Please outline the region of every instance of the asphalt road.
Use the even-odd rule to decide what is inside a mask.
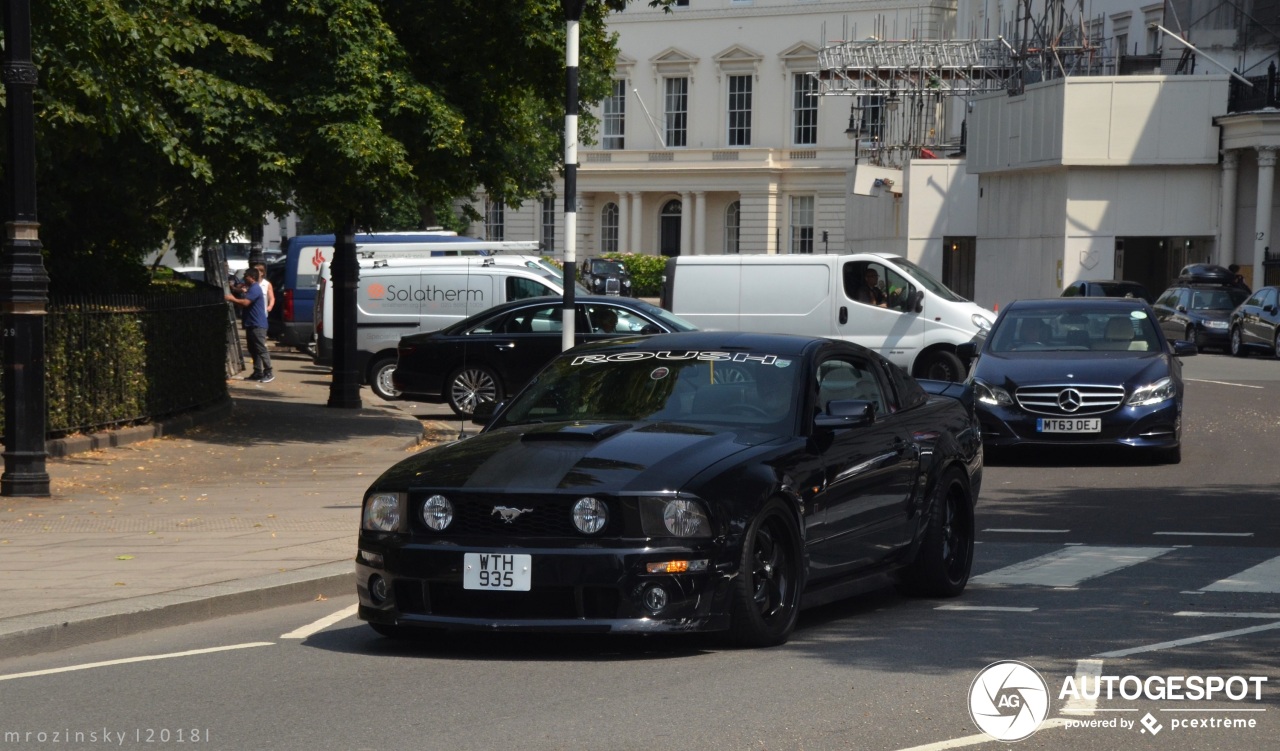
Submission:
[[[928,749],[1008,747],[981,734],[969,712],[971,686],[986,665],[1016,659],[1037,670],[1044,688],[998,694],[1000,700],[1044,700],[1048,722],[1017,749],[1273,749],[1280,732],[1280,528],[1275,508],[1280,470],[1280,361],[1204,355],[1186,359],[1187,393],[1183,463],[1163,466],[1113,451],[1004,457],[989,466],[979,508],[975,578],[963,597],[949,601],[915,600],[886,591],[806,612],[791,643],[771,650],[726,650],[712,637],[643,639],[470,635],[402,645],[378,637],[349,615],[353,596],[273,610],[0,663],[0,747],[180,746],[237,749]],[[1127,693],[1173,685],[1176,691],[1217,678],[1224,683],[1209,702]],[[1111,683],[1112,697],[1068,699],[1068,678],[1089,687],[1089,674]],[[72,743],[52,741],[52,734],[71,732]],[[112,732],[110,745],[86,736]]]

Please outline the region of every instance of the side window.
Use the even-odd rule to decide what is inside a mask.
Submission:
[[[507,276],[506,281],[506,299],[510,301],[555,294],[550,287],[538,281],[516,276]]]
[[[528,307],[515,312],[508,316],[503,327],[503,333],[511,334],[559,332],[563,330],[561,308],[557,305]]]
[[[1262,306],[1277,306],[1277,291],[1274,289],[1267,289],[1264,293],[1261,303]]]
[[[890,363],[888,369],[897,397],[897,410],[890,397],[889,411],[906,410],[916,407],[928,401],[929,396],[917,382],[913,379],[899,366]]]
[[[1176,307],[1177,301],[1177,294],[1178,290],[1176,289],[1165,290],[1167,291],[1157,300],[1157,305],[1165,307]]]
[[[818,372],[818,408],[825,412],[830,401],[857,400],[869,401],[873,404],[877,415],[886,413],[886,403],[884,391],[874,369],[869,363],[842,358],[834,358],[822,362]]]
[[[1081,295],[1081,285],[1078,283],[1067,286],[1063,291],[1062,296],[1067,297],[1072,297]]]

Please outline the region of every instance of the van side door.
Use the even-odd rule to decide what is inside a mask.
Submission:
[[[872,349],[904,368],[908,368],[924,345],[924,326],[913,306],[911,281],[896,270],[879,261],[853,259],[844,262],[840,271],[841,282],[838,298],[836,331],[838,337]]]

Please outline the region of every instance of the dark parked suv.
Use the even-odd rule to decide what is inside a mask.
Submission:
[[[1210,264],[1193,264],[1185,267],[1171,287],[1161,294],[1153,304],[1157,321],[1168,339],[1193,341],[1201,348],[1212,348],[1227,351],[1230,346],[1229,330],[1232,311],[1248,297],[1248,293],[1234,285],[1234,275],[1226,268]]]

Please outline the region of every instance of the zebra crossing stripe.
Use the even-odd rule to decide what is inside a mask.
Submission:
[[[1217,592],[1248,593],[1280,593],[1280,556],[1264,562],[1224,579],[1219,580],[1203,588],[1202,591]]]
[[[1172,550],[1170,547],[1128,547],[1075,546],[1064,548],[1049,554],[1024,561],[974,577],[971,581],[979,585],[1033,585],[1051,587],[1073,587],[1084,581],[1153,559]]]

